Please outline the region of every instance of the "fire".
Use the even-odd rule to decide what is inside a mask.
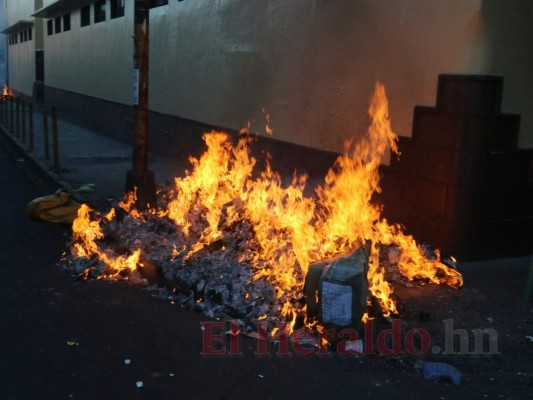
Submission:
[[[6,85],[3,86],[2,96],[5,97],[9,96],[10,95],[8,86]]]
[[[93,210],[89,208],[86,204],[82,204],[78,211],[78,217],[74,220],[72,228],[73,233],[73,237],[75,241],[71,249],[74,256],[80,258],[95,258],[105,265],[105,270],[98,278],[123,279],[128,279],[129,274],[137,271],[141,253],[140,249],[135,250],[130,256],[116,256],[110,252],[100,250],[96,240],[104,237],[101,228],[102,219],[97,219],[91,220],[90,214]],[[115,214],[110,211],[104,218],[108,220]]]
[[[73,250],[76,257],[85,257],[89,258],[99,253],[98,245],[95,240],[103,238],[100,226],[100,220],[95,220],[91,221],[89,213],[92,211],[86,204],[82,204],[78,211],[78,217],[73,222],[72,231],[73,229],[73,237],[75,241],[73,245]]]
[[[389,150],[398,154],[397,136],[392,130],[388,113],[388,102],[383,85],[377,82],[368,112],[371,120],[366,136],[357,143],[350,141],[346,143],[344,154],[339,156],[313,197],[303,195],[308,177],[294,175],[290,183],[284,184],[280,176],[268,164],[260,174],[255,171],[257,160],[251,155],[250,142],[254,139],[243,129],[235,146],[228,134],[214,131],[203,135],[208,150],[199,158],[189,157],[192,168],[184,177],[175,178],[172,197],[162,209],[150,212],[173,221],[183,238],[179,253],[175,244],[167,258],[173,260],[180,254],[186,254],[184,262],[223,238],[226,232],[243,224],[250,224],[252,233],[247,248],[238,248],[237,261],[250,263],[253,268],[253,280],[263,280],[275,287],[279,308],[272,310],[288,322],[291,331],[297,315],[303,313],[305,307],[299,300],[308,266],[311,262],[328,258],[347,250],[357,248],[368,242],[371,248],[368,278],[370,292],[378,301],[385,317],[397,311],[392,295],[392,288],[386,280],[384,268],[379,264],[379,252],[383,245],[396,245],[399,250],[398,269],[408,279],[423,278],[435,283],[459,287],[463,283],[461,275],[441,262],[438,254],[429,258],[412,237],[405,234],[399,226],[390,224],[381,217],[381,208],[371,203],[372,194],[381,191],[379,170],[380,162]],[[96,258],[106,265],[105,278],[125,277],[125,273],[136,270],[140,257],[140,249],[135,249],[129,257],[110,255],[99,248],[98,240],[103,238],[101,225],[113,220],[114,214],[91,220],[89,207],[83,205],[73,226],[73,254],[77,257]],[[133,208],[135,192],[118,205],[130,216],[142,222],[142,214]],[[269,115],[267,121],[267,133],[271,132]]]
[[[118,206],[131,216],[135,218],[142,218],[141,214],[135,209],[135,203],[137,199],[137,188],[134,188],[134,190],[126,194],[123,200],[118,203]],[[113,219],[114,215],[114,208],[106,217],[109,221]]]

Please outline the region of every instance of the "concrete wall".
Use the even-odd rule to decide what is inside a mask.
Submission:
[[[8,46],[8,81],[11,88],[27,96],[32,96],[33,92],[33,84],[35,80],[35,30],[33,30],[33,40],[21,43],[20,37],[17,44]],[[6,26],[10,26],[21,20],[33,20],[32,15],[34,11],[34,0],[28,1],[23,1],[5,0],[6,22]]]
[[[9,26],[20,20],[28,20],[32,19],[31,15],[34,11],[34,0],[4,0],[7,20],[7,26]]]
[[[45,34],[45,82],[47,86],[75,92],[124,104],[131,104],[133,96],[132,82],[133,48],[133,13],[132,2],[128,0],[127,4],[129,8],[125,17],[109,20],[109,1],[107,13],[108,19],[104,22],[94,24],[92,8],[91,11],[91,25],[80,27],[80,9],[71,11],[71,30],[49,36]]]
[[[503,111],[522,114],[522,126],[519,139],[521,148],[533,147],[533,79],[530,75],[533,57],[529,48],[533,38],[531,18],[533,7],[531,0],[346,0],[170,0],[169,5],[151,9],[150,107],[153,111],[238,130],[251,120],[254,130],[263,131],[265,119],[261,109],[265,109],[273,116],[274,138],[324,150],[341,151],[345,139],[365,131],[368,118],[366,112],[374,83],[378,79],[386,84],[393,126],[400,135],[410,136],[414,105],[434,105],[439,73],[481,74],[499,74],[505,76]],[[72,31],[45,37],[46,86],[131,105],[133,1],[127,1],[125,17],[80,28],[78,10],[72,13]]]
[[[256,119],[255,129],[261,129],[264,124],[263,107],[272,115],[276,138],[328,150],[341,151],[344,139],[366,130],[368,99],[377,78],[387,86],[393,124],[400,135],[410,136],[414,105],[434,104],[438,73],[502,74],[505,78],[504,111],[522,114],[523,124],[520,139],[520,147],[533,147],[533,80],[530,74],[533,54],[528,48],[533,41],[532,2],[527,0],[513,0],[506,2],[495,0],[405,0],[392,2],[388,0],[292,0],[251,1],[247,0],[196,0],[171,3],[152,12],[152,106],[155,110],[217,125],[240,128],[250,119]]]
[[[35,80],[35,50],[33,41],[29,41],[22,43],[18,42],[18,43],[9,47],[9,63],[8,67],[9,85],[13,89],[28,96],[32,96],[33,90],[33,84]]]
[[[414,104],[434,104],[437,76],[441,72],[481,72],[480,63],[481,0],[411,0],[407,1],[369,0],[294,1],[276,0],[265,1],[229,0],[221,1],[198,0],[170,3],[168,15],[156,16],[158,29],[154,33],[153,55],[158,54],[158,41],[167,51],[154,68],[161,72],[153,82],[153,87],[161,96],[154,100],[153,106],[161,111],[234,128],[242,127],[248,119],[258,119],[257,129],[263,124],[262,107],[272,114],[276,138],[339,152],[345,139],[366,129],[368,101],[375,81],[379,79],[387,86],[391,104],[391,117],[399,134],[410,135],[413,108]]]

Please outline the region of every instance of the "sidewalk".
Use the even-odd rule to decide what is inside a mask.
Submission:
[[[25,141],[22,140],[22,123],[20,123],[19,136],[16,135],[16,115],[13,131],[9,129],[9,121],[4,120],[0,127],[0,133],[14,150],[18,160],[24,159],[39,174],[50,183],[56,182],[57,188],[63,188],[69,191],[79,201],[104,207],[114,200],[121,199],[125,192],[126,173],[132,166],[132,146],[83,128],[58,118],[58,136],[59,172],[54,169],[54,157],[52,139],[52,120],[48,114],[49,146],[49,158],[45,159],[45,144],[43,126],[43,114],[41,110],[34,110],[34,148],[30,151],[28,114],[26,110],[26,126]],[[184,172],[186,166],[176,160],[155,155],[149,153],[149,169],[154,171],[157,187],[170,183],[175,176],[181,176]],[[75,191],[80,187],[90,183],[95,184],[95,190],[91,192]]]
[[[87,203],[92,207],[105,208],[115,200],[121,199],[125,193],[126,173],[132,166],[132,146],[60,119],[62,110],[58,110],[58,135],[59,171],[55,171],[52,137],[52,118],[48,114],[49,150],[49,158],[45,159],[45,146],[43,126],[43,110],[35,109],[34,114],[34,148],[30,151],[28,112],[26,111],[26,127],[25,141],[22,140],[22,123],[20,122],[18,137],[17,133],[16,112],[12,130],[10,118],[4,117],[0,122],[0,136],[6,140],[19,160],[24,159],[29,166],[30,174],[37,174],[48,183],[48,190],[62,188],[70,192],[77,201]],[[190,166],[184,156],[180,160],[149,153],[148,168],[154,172],[157,189],[173,182],[173,178],[183,176]],[[305,191],[306,196],[314,196],[315,187],[323,182],[322,178],[309,178]],[[95,184],[95,190],[91,192],[75,191],[85,184]],[[285,183],[290,183],[293,178],[291,170],[281,174]]]

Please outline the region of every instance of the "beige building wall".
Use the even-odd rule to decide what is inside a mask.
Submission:
[[[378,79],[387,87],[393,126],[400,135],[410,136],[414,105],[435,105],[438,73],[502,74],[505,78],[504,111],[522,114],[523,121],[520,142],[521,147],[533,147],[533,79],[528,75],[533,59],[529,48],[533,40],[532,2],[527,0],[498,1],[466,0],[292,0],[251,1],[247,0],[196,0],[171,3],[152,12],[152,108],[162,112],[233,128],[243,127],[249,119],[255,120],[255,129],[261,129],[264,124],[263,107],[272,115],[275,138],[329,150],[341,151],[345,139],[365,131],[368,119],[366,112],[374,83]]]
[[[33,92],[33,84],[35,80],[35,50],[33,42],[29,41],[22,43],[19,42],[15,45],[9,46],[9,58],[8,67],[9,85],[11,88],[28,96],[32,96]]]
[[[399,135],[410,136],[414,105],[435,105],[438,73],[495,74],[505,76],[503,111],[522,114],[520,147],[533,148],[533,79],[529,71],[533,70],[533,53],[529,50],[533,39],[533,0],[327,0],[186,0],[181,2],[170,0],[169,5],[151,9],[150,109],[159,112],[236,129],[244,127],[250,119],[255,130],[263,131],[265,119],[263,108],[271,114],[275,138],[327,150],[341,151],[344,140],[365,131],[368,122],[367,109],[374,82],[379,79],[387,88],[393,126]],[[126,104],[132,101],[133,1],[127,1],[126,17],[80,28],[79,10],[72,12],[72,31],[45,37],[46,85]]]
[[[80,20],[80,9],[71,11],[71,30],[48,36],[45,32],[45,85],[125,104],[131,104],[133,95],[132,82],[133,42],[133,13],[132,2],[128,0],[127,5],[129,9],[124,17],[110,20],[109,3],[107,1],[107,20],[99,23],[94,24],[94,16],[91,8],[91,25],[81,27]]]
[[[35,80],[35,28],[33,34],[33,40],[21,43],[19,37],[18,43],[13,45],[8,45],[8,83],[11,88],[28,96],[32,96],[33,92],[33,84]],[[22,20],[31,21],[35,20],[31,16],[34,11],[34,0],[27,1],[5,0],[6,26],[8,27]],[[4,35],[3,40],[7,40],[7,36]]]
[[[16,22],[20,20],[30,20],[34,19],[30,16],[34,13],[34,0],[4,0],[7,20],[7,26],[13,25]]]

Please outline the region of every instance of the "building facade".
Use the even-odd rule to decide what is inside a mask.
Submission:
[[[366,109],[374,82],[379,79],[387,87],[393,125],[399,135],[410,137],[414,105],[434,104],[438,75],[444,73],[500,75],[506,80],[502,111],[522,114],[519,148],[533,148],[533,79],[530,75],[533,65],[533,55],[528,48],[533,38],[533,2],[521,0],[502,1],[492,0],[403,0],[391,2],[386,0],[338,0],[325,2],[317,0],[272,0],[257,2],[246,0],[153,0],[150,14],[150,109],[161,116],[179,118],[193,126],[198,123],[239,130],[251,120],[254,130],[264,131],[264,109],[273,117],[274,138],[282,141],[328,151],[340,152],[346,139],[365,131],[367,122]],[[15,40],[9,47],[9,82],[12,89],[27,96],[38,96],[42,87],[45,103],[57,105],[74,114],[111,108],[120,120],[100,114],[105,125],[124,137],[129,127],[127,111],[132,102],[133,0],[6,0],[7,40]],[[154,125],[166,147],[171,135],[181,135],[162,123]],[[181,130],[193,129],[184,124]]]

